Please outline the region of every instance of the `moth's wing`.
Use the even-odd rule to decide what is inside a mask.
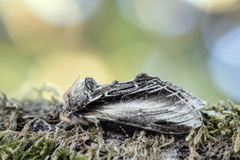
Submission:
[[[93,110],[88,114],[96,116],[100,120],[111,121],[128,125],[155,131],[166,133],[179,134],[189,132],[192,128],[196,128],[200,126],[202,122],[202,117],[198,110],[194,109],[191,104],[181,103],[169,103],[165,102],[163,103],[147,101],[133,101],[135,102],[119,103],[110,103],[106,105],[99,106],[98,109]]]
[[[189,131],[193,128],[199,127],[202,123],[202,118],[200,113],[198,109],[202,108],[205,104],[199,99],[193,96],[182,88],[167,81],[164,81],[157,77],[152,77],[144,73],[141,73],[136,77],[132,80],[138,89],[127,92],[124,95],[103,97],[99,98],[99,100],[89,104],[86,109],[81,111],[81,114],[90,115],[94,115],[100,120],[104,120],[116,122],[125,124],[137,127],[160,132],[178,134],[184,133]]]
[[[129,84],[134,83],[134,89],[130,89],[125,86],[126,82],[116,84],[121,88],[121,94],[114,94],[119,92],[108,92],[108,96],[103,96],[95,101],[87,105],[86,108],[80,111],[82,115],[89,116],[93,115],[100,120],[111,121],[128,125],[146,129],[161,132],[167,133],[178,134],[184,133],[189,131],[193,128],[199,127],[202,123],[202,118],[200,113],[198,110],[206,105],[199,99],[193,96],[182,88],[167,81],[164,81],[157,77],[153,77],[148,75],[149,74],[141,73],[132,80],[127,82]]]
[[[205,106],[204,102],[201,100],[195,97],[190,93],[184,90],[183,88],[168,81],[163,80],[158,77],[154,77],[143,72],[139,74],[138,74],[135,78],[129,81],[123,82],[115,83],[115,85],[100,98],[98,99],[104,100],[106,97],[109,101],[109,97],[113,97],[115,99],[120,96],[121,96],[121,100],[125,99],[133,99],[133,97],[142,99],[142,97],[145,97],[149,95],[155,95],[154,99],[158,99],[160,95],[161,97],[159,98],[166,98],[173,97],[169,99],[171,100],[169,101],[179,100],[184,100],[185,102],[193,104],[194,108],[195,106],[198,110]],[[150,97],[153,98],[153,96]]]
[[[165,97],[171,101],[185,101],[186,103],[190,103],[198,110],[205,106],[205,103],[201,100],[195,97],[190,93],[184,90],[183,88],[168,81],[164,81],[158,77],[149,76],[151,75],[141,72],[143,73],[138,74],[133,80],[138,86],[139,90],[138,90],[134,93],[133,92],[131,93],[130,94],[140,93],[145,90],[147,90],[146,94],[151,94],[160,95],[163,97]]]

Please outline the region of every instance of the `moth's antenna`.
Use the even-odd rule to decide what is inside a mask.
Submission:
[[[73,85],[79,81],[80,77],[79,75],[77,79],[70,88],[72,88]]]
[[[126,136],[126,137],[130,137],[129,136],[122,126],[120,124],[119,128],[121,128],[121,129],[124,133]]]

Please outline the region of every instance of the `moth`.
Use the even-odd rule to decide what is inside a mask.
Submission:
[[[192,129],[199,127],[202,123],[203,118],[198,110],[205,106],[204,102],[186,91],[179,86],[175,85],[168,81],[164,81],[157,77],[154,77],[142,72],[131,80],[124,82],[113,81],[111,84],[100,85],[92,78],[87,77],[80,81],[78,79],[69,90],[65,92],[63,96],[65,107],[59,117],[63,120],[75,124],[80,123],[86,125],[93,123],[98,127],[101,121],[108,121],[140,128],[163,133],[176,134],[180,134],[188,132]]]

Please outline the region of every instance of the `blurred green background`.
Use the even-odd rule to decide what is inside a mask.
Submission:
[[[222,36],[237,28],[240,21],[239,13],[239,2],[235,0],[218,1],[192,0],[173,0],[165,1],[161,0],[137,1],[118,0],[114,1],[85,0],[25,0],[21,1],[13,0],[1,0],[0,5],[0,90],[10,97],[21,98],[33,87],[40,87],[45,83],[56,87],[60,94],[67,90],[78,77],[83,78],[87,76],[95,78],[101,84],[109,83],[116,79],[120,81],[130,80],[143,71],[178,85],[202,99],[209,102],[215,102],[220,99],[230,98],[238,101],[240,98],[221,88],[221,84],[226,85],[232,82],[221,81],[223,78],[213,75],[219,71],[220,76],[227,77],[224,73],[218,70],[218,64],[225,68],[225,64],[215,63],[214,58],[211,59],[212,55],[219,55],[211,52],[217,50],[220,42],[224,44],[221,40]],[[233,75],[240,73],[238,69]],[[239,58],[233,55],[233,59]],[[236,36],[230,39],[237,39]]]

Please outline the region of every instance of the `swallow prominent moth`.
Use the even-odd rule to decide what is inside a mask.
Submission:
[[[153,77],[145,73],[139,73],[136,77],[129,81],[123,82],[114,81],[110,84],[100,85],[92,78],[87,77],[80,81],[77,80],[68,91],[66,91],[63,97],[65,105],[65,108],[61,114],[60,118],[73,124],[80,123],[87,125],[94,122],[97,126],[102,121],[111,121],[117,123],[154,131],[163,133],[178,134],[189,132],[191,129],[199,127],[202,123],[202,116],[198,110],[205,106],[204,105],[203,101],[195,97],[179,86],[175,85],[168,81],[164,81],[157,77]]]

